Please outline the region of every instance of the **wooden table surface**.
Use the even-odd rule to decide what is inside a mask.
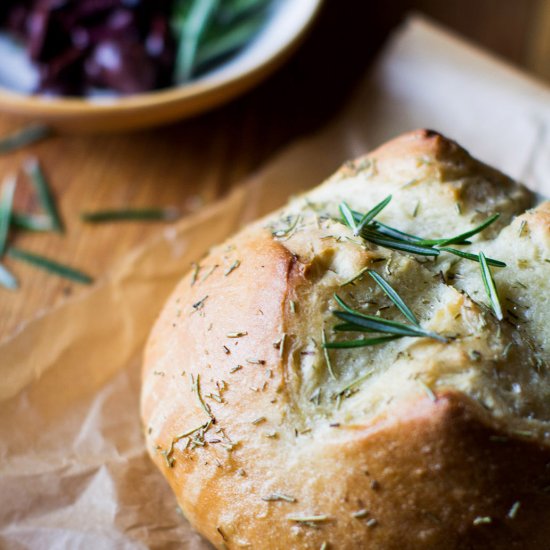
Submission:
[[[289,64],[255,90],[226,106],[205,115],[164,128],[124,135],[104,136],[82,136],[58,135],[23,151],[0,157],[0,177],[18,170],[26,156],[34,155],[39,158],[55,192],[66,226],[65,235],[12,232],[11,242],[24,249],[48,256],[81,269],[98,279],[105,275],[121,256],[150,235],[163,230],[162,224],[138,222],[100,225],[83,224],[79,219],[80,212],[111,208],[175,206],[188,213],[219,197],[255,170],[296,137],[313,131],[330,120],[344,103],[392,28],[399,23],[408,7],[417,7],[455,26],[517,63],[545,66],[540,61],[547,33],[540,31],[541,4],[548,5],[547,0],[491,0],[461,1],[456,17],[452,20],[453,3],[433,0],[393,0],[376,6],[363,0],[328,0],[318,22],[308,39]],[[0,340],[10,336],[21,324],[70,295],[82,291],[82,287],[7,258],[5,265],[17,275],[21,288],[15,292],[0,290]],[[31,210],[37,206],[25,178],[21,175],[15,203],[18,209]],[[18,125],[16,121],[0,117],[0,135],[8,133]],[[536,24],[541,37],[539,49],[534,48],[531,31]],[[468,10],[479,15],[466,25]],[[493,7],[501,14],[488,24]]]

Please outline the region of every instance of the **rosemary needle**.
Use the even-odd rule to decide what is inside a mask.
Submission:
[[[23,128],[15,132],[0,139],[0,154],[8,153],[25,147],[47,138],[52,134],[51,129],[47,126],[38,124],[34,124]]]
[[[51,219],[47,216],[22,213],[13,211],[11,215],[11,224],[17,228],[28,231],[41,232],[51,231],[52,229]]]
[[[9,176],[5,181],[2,187],[2,193],[0,199],[0,257],[5,253],[12,213],[13,201],[17,181],[15,176]]]
[[[367,272],[374,280],[383,291],[408,320],[417,326],[421,325],[414,314],[395,290],[383,277],[376,272],[368,268]]]
[[[481,271],[483,282],[488,296],[491,303],[491,306],[496,317],[499,321],[503,319],[503,314],[498,294],[491,271],[484,254],[481,251],[479,254]]]
[[[18,282],[14,275],[4,266],[0,263],[0,285],[10,290],[14,290],[18,288]]]
[[[54,197],[49,184],[39,163],[36,158],[29,158],[24,165],[24,169],[36,191],[41,204],[45,211],[49,216],[51,220],[52,229],[60,233],[64,232],[63,224],[56,205]]]
[[[64,278],[83,284],[89,284],[93,283],[93,279],[85,273],[37,254],[13,247],[7,248],[7,255],[12,258],[26,262],[34,266]]]
[[[86,212],[81,214],[81,219],[86,222],[91,223],[120,222],[118,221],[171,221],[176,220],[179,216],[179,211],[174,208],[164,208],[160,209],[131,209],[107,210],[92,212]]]

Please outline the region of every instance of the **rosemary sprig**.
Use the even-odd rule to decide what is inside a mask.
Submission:
[[[9,176],[5,181],[2,187],[2,191],[0,199],[0,258],[4,253],[6,249],[13,205],[13,200],[17,181],[15,176]]]
[[[18,282],[14,275],[7,269],[4,265],[0,264],[0,285],[7,289],[12,290],[16,290],[18,287]]]
[[[358,226],[355,221],[352,211],[346,202],[342,202],[339,206],[340,214],[341,212],[342,219],[346,225],[350,228],[355,236],[359,235]]]
[[[301,219],[301,215],[296,215],[296,216],[293,222],[288,224],[290,225],[286,228],[277,230],[272,233],[273,236],[279,238],[287,236],[288,237],[291,235],[296,228],[298,224]]]
[[[50,127],[39,124],[34,124],[18,130],[11,134],[0,139],[0,154],[5,154],[28,146],[44,139],[50,136],[52,132]]]
[[[373,229],[370,226],[363,229],[361,236],[366,240],[380,246],[387,248],[424,256],[439,256],[439,250],[429,246],[425,246],[404,240],[399,240],[395,238],[389,237]]]
[[[498,294],[492,274],[490,268],[483,252],[479,253],[481,271],[483,282],[488,296],[491,303],[491,306],[496,317],[499,321],[503,319],[503,314]]]
[[[199,45],[220,3],[220,0],[192,0],[190,4],[188,0],[179,0],[176,6],[174,24],[177,34],[179,34],[179,46],[176,59],[176,71],[175,78],[176,82],[181,83],[188,81],[193,75]]]
[[[356,326],[361,329],[367,329],[370,331],[403,336],[416,337],[426,337],[438,340],[447,343],[447,339],[438,334],[426,330],[421,327],[414,325],[408,325],[394,321],[385,319],[375,316],[364,314],[353,309],[344,302],[336,293],[334,297],[336,301],[345,311],[333,311],[334,315],[340,319]]]
[[[50,216],[29,214],[12,211],[11,218],[11,224],[17,228],[28,231],[43,232],[52,231],[52,226]]]
[[[383,277],[373,270],[369,269],[366,271],[374,280],[383,291],[403,314],[407,319],[415,325],[420,326],[420,323],[414,314],[395,290]]]
[[[107,210],[92,212],[85,212],[81,214],[82,221],[90,223],[118,222],[123,221],[175,221],[179,216],[179,211],[174,208],[161,208],[157,209],[131,209]]]
[[[369,223],[362,228],[361,236],[366,240],[383,247],[426,256],[438,256],[441,250],[463,258],[479,262],[478,255],[448,247],[449,244],[464,245],[471,244],[468,238],[482,231],[493,223],[501,216],[497,213],[475,227],[465,232],[450,238],[427,239],[404,232],[371,218]],[[345,224],[351,227],[357,227],[357,223],[366,216],[350,209],[353,221]],[[505,267],[506,263],[487,257],[487,263],[496,267]],[[390,196],[384,201],[389,202]]]
[[[481,262],[480,261],[479,255],[465,252],[461,250],[456,249],[447,247],[443,247],[439,250],[445,251],[457,256],[477,262]],[[486,258],[487,263],[495,267],[506,267],[506,263],[501,261],[490,258]]]
[[[479,233],[494,223],[500,217],[500,213],[497,213],[487,219],[479,225],[470,230],[449,239],[439,239],[437,243],[433,243],[441,246],[445,246],[451,244],[466,244],[463,242],[470,237],[475,235]]]
[[[51,220],[52,229],[60,233],[64,231],[63,223],[60,216],[49,184],[45,176],[37,159],[35,158],[29,158],[24,165],[24,169],[37,193],[41,205],[49,216]]]
[[[352,210],[345,202],[341,203],[339,208],[344,222],[352,229],[354,236],[358,236],[367,225],[371,223],[374,218],[389,204],[392,199],[392,195],[389,195],[366,213],[364,215]]]
[[[37,254],[32,253],[15,247],[9,247],[7,250],[7,255],[15,259],[23,261],[51,273],[70,280],[83,284],[89,284],[93,283],[93,279],[86,274],[80,271]]]

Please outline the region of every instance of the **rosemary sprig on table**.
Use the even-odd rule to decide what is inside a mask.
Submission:
[[[480,263],[482,278],[485,288],[491,304],[492,309],[496,317],[499,321],[503,319],[503,313],[498,294],[491,271],[484,254],[480,251]]]
[[[23,261],[29,264],[64,278],[83,284],[89,284],[93,283],[93,279],[85,273],[40,255],[33,253],[14,247],[7,248],[7,256],[11,257],[11,258]]]
[[[4,254],[6,248],[10,223],[12,214],[13,202],[17,181],[15,176],[9,176],[3,183],[0,199],[0,257]]]
[[[42,207],[50,218],[53,230],[60,233],[64,232],[64,227],[52,192],[50,186],[40,165],[36,158],[29,158],[24,165],[24,169],[30,180],[37,194]]]
[[[14,290],[18,288],[18,282],[14,275],[9,271],[0,263],[0,285],[10,290]]]
[[[18,130],[0,139],[0,154],[5,154],[20,149],[38,142],[50,136],[53,131],[47,126],[39,124],[34,124]]]
[[[175,221],[179,216],[179,211],[174,208],[161,208],[159,209],[149,208],[147,209],[131,209],[107,210],[92,212],[86,212],[81,214],[81,219],[86,222],[91,223],[118,222],[121,221]]]
[[[12,211],[11,218],[11,224],[17,228],[27,231],[42,232],[52,231],[52,225],[50,217],[46,215],[41,215],[29,214]]]

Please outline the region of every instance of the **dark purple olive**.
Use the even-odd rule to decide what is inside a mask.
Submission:
[[[143,46],[133,41],[121,40],[106,40],[95,46],[84,65],[85,75],[90,83],[98,87],[109,88],[124,94],[138,93],[154,89],[156,82],[156,72],[153,60],[147,54]]]
[[[169,23],[174,0],[24,0],[20,1],[0,0],[0,24],[25,42],[31,59],[38,65],[40,76],[38,92],[52,94],[81,94],[92,88],[108,88],[123,94],[136,93],[171,85],[176,54],[176,42]]]

